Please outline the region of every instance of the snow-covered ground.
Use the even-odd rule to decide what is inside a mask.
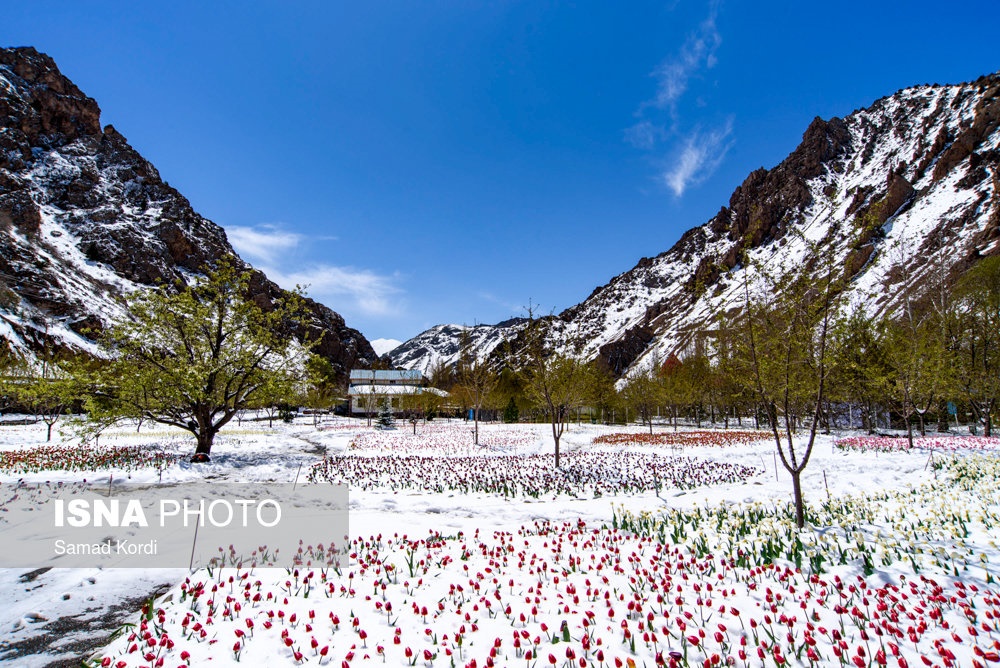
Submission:
[[[0,666],[77,665],[81,656],[108,666],[253,665],[589,666],[726,664],[922,665],[970,665],[1000,660],[1000,590],[994,582],[999,518],[997,442],[937,438],[912,451],[899,451],[896,441],[847,441],[821,436],[803,479],[810,516],[806,532],[795,531],[789,512],[791,484],[765,434],[657,429],[573,424],[562,439],[563,470],[552,469],[553,445],[548,425],[482,425],[480,446],[473,445],[471,423],[437,421],[380,433],[358,421],[300,418],[294,424],[235,421],[220,434],[207,466],[168,459],[194,450],[190,436],[160,427],[123,428],[101,435],[102,456],[85,458],[70,435],[46,461],[2,454],[4,492],[18,481],[75,480],[179,483],[184,481],[350,483],[351,558],[340,570],[228,567],[207,570],[0,569]],[[46,431],[42,424],[0,427],[0,451],[40,453]],[[319,525],[306,542],[330,541]],[[74,470],[53,471],[60,461]]]

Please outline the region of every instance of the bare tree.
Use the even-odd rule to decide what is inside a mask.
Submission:
[[[556,350],[547,341],[547,327],[537,319],[529,308],[529,322],[524,331],[525,339],[525,366],[526,388],[528,395],[544,409],[550,420],[555,449],[555,468],[560,467],[560,440],[565,428],[570,409],[582,401],[587,385],[586,365],[576,357]]]
[[[478,357],[475,350],[468,332],[468,328],[463,328],[460,346],[459,358],[456,364],[456,374],[459,392],[465,397],[474,413],[474,444],[479,446],[479,431],[480,413],[482,408],[498,384],[498,374],[489,365],[486,361]]]
[[[660,366],[658,357],[653,356],[648,366],[635,372],[626,379],[621,391],[625,402],[637,412],[641,420],[649,425],[649,434],[653,434],[653,413],[661,403],[663,396],[663,387],[660,381]]]
[[[801,477],[811,457],[823,408],[831,358],[829,342],[839,291],[838,271],[814,246],[803,270],[796,275],[787,274],[778,280],[765,274],[762,268],[754,267],[762,280],[755,295],[751,295],[748,266],[744,285],[746,334],[743,346],[753,390],[769,424],[782,465],[791,474],[797,527],[802,528],[806,522]],[[794,422],[804,418],[811,420],[805,441],[795,435]]]

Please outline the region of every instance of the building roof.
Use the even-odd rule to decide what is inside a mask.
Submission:
[[[420,370],[375,370],[353,369],[350,373],[350,383],[377,381],[375,382],[402,381],[423,381],[424,377]]]
[[[349,387],[348,393],[351,397],[371,395],[380,396],[385,396],[412,395],[424,393],[431,393],[443,397],[449,396],[447,392],[436,388],[426,387],[427,388],[410,385],[381,385],[367,383],[369,384],[354,384]]]

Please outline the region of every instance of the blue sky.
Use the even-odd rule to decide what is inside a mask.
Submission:
[[[52,2],[33,0],[4,7],[0,45],[32,45],[55,58],[62,71],[99,102],[104,116],[204,215],[223,226],[242,255],[284,285],[309,284],[308,293],[337,311],[369,338],[407,339],[431,325],[493,323],[521,313],[529,301],[545,312],[565,309],[640,260],[668,249],[684,231],[713,216],[752,169],[774,166],[795,148],[812,117],[843,116],[903,87],[926,83],[957,83],[1000,69],[1000,2],[935,2],[548,2]]]

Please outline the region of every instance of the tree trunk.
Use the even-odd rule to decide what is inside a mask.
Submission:
[[[560,439],[562,434],[563,416],[563,407],[552,406],[550,410],[551,422],[555,453],[555,468],[558,469],[560,465]]]
[[[191,460],[194,463],[208,463],[210,460],[210,452],[214,439],[214,434],[209,430],[201,430],[196,436],[197,444],[195,453]]]
[[[799,529],[804,528],[805,519],[804,514],[804,503],[801,484],[801,470],[794,469],[790,472],[792,478],[796,520],[796,524]]]

